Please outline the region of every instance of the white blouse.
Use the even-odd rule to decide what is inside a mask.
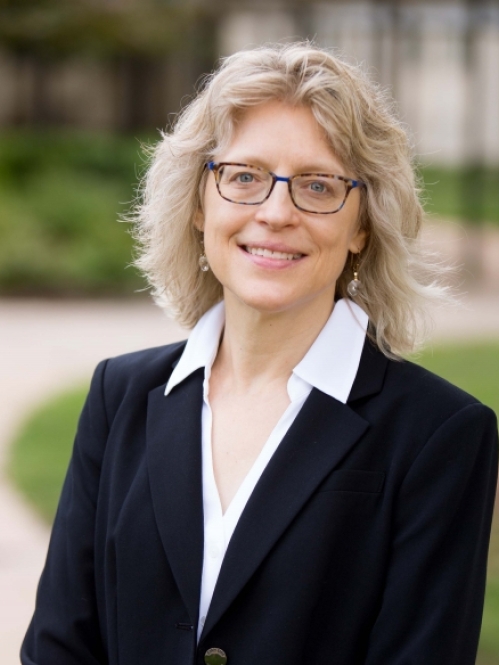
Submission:
[[[200,367],[206,368],[203,387],[202,432],[202,463],[204,526],[204,553],[198,629],[197,634],[199,640],[229,542],[249,498],[269,461],[314,387],[345,404],[357,373],[364,342],[368,321],[367,314],[352,301],[344,299],[337,302],[330,317],[307,353],[294,369],[288,381],[287,388],[290,404],[279,420],[232,500],[227,510],[223,513],[213,471],[211,438],[212,430],[212,413],[209,401],[209,380],[225,322],[224,303],[217,304],[206,313],[192,330],[183,353],[166,386],[165,395]]]

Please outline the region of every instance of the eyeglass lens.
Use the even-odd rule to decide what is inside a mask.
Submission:
[[[274,181],[273,176],[268,171],[249,165],[224,164],[219,167],[217,180],[220,193],[224,198],[236,203],[255,205],[261,203],[268,197]],[[296,205],[303,209],[311,212],[324,213],[335,211],[343,204],[348,190],[348,186],[345,181],[337,177],[320,174],[303,174],[291,178],[291,185],[292,197]]]

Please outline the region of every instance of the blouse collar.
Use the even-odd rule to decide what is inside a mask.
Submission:
[[[288,382],[288,393],[291,401],[299,397],[302,392],[314,387],[343,403],[346,403],[358,370],[368,323],[368,316],[359,306],[349,299],[342,299],[337,301],[327,322],[301,361],[296,365]],[[198,369],[204,367],[209,374],[217,353],[225,321],[225,310],[224,303],[220,302],[207,311],[192,330],[185,348],[166,385],[165,395]]]

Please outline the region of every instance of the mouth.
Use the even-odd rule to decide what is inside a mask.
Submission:
[[[274,250],[262,247],[252,246],[243,245],[242,248],[244,251],[255,256],[259,256],[276,260],[280,260],[295,261],[305,256],[304,254],[300,253],[293,253]]]

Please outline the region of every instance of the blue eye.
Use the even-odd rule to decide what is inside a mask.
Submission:
[[[237,176],[238,179],[241,183],[248,184],[254,181],[254,177],[251,173],[245,172],[246,173],[242,173]]]
[[[310,184],[310,189],[316,193],[324,193],[326,189],[325,184],[320,182],[316,181]]]

